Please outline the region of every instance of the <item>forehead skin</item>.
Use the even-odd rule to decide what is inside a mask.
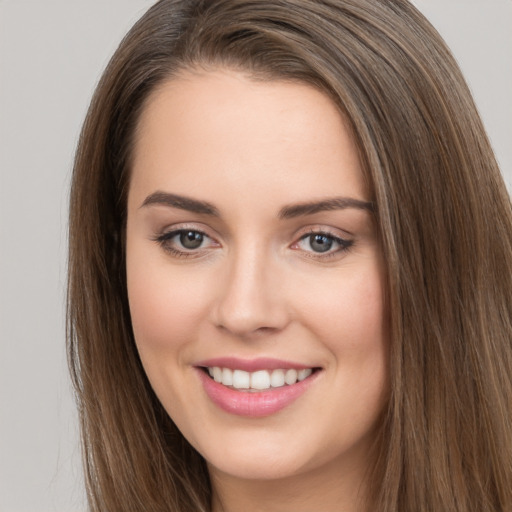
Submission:
[[[343,176],[344,184],[361,199],[369,196],[360,168],[357,148],[343,118],[327,96],[307,84],[287,82],[269,82],[253,81],[248,76],[225,70],[213,73],[188,72],[161,85],[149,98],[137,126],[133,159],[131,190],[154,191],[157,184],[151,177],[165,180],[165,175],[172,174],[173,186],[179,185],[181,176],[187,189],[192,192],[194,169],[203,172],[205,168],[216,168],[216,172],[230,173],[230,179],[237,180],[237,169],[252,169],[253,180],[247,180],[247,172],[243,176],[245,188],[252,191],[252,198],[258,195],[258,178],[262,170],[270,171],[276,186],[283,186],[287,188],[291,202],[301,201],[302,197],[294,196],[293,180],[304,186],[306,179],[310,197],[325,196],[325,190],[315,177],[315,169],[333,169],[335,181],[339,181],[338,168],[356,169],[347,183],[347,175]],[[314,116],[308,111],[307,120],[301,107],[306,101],[314,105]],[[307,140],[307,144],[297,150],[296,140]],[[311,173],[301,172],[305,167],[312,169]],[[211,104],[211,96],[216,98],[216,104]],[[279,164],[286,159],[286,168]],[[287,92],[283,103],[283,90]],[[139,204],[145,198],[139,197]]]

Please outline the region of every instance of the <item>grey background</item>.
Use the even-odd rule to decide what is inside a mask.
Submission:
[[[109,57],[128,28],[154,0],[45,0],[0,0],[0,500],[0,512],[83,512],[85,508],[76,420],[64,349],[64,328],[67,198],[73,154],[81,124],[93,89]],[[510,190],[512,181],[512,0],[415,0],[417,4],[443,35],[458,59],[473,91]]]

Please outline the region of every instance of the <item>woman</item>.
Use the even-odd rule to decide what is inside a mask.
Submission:
[[[499,511],[512,509],[512,311],[511,290],[512,218],[510,201],[466,84],[441,38],[413,6],[402,0],[284,1],[216,0],[177,0],[157,2],[130,31],[109,64],[91,104],[77,152],[71,197],[69,287],[69,354],[80,408],[87,487],[91,510],[281,510],[410,511],[414,510]]]

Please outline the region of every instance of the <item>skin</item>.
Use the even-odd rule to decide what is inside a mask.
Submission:
[[[151,95],[138,124],[128,202],[127,233],[127,285],[134,332],[141,360],[157,396],[187,439],[206,459],[213,484],[213,511],[259,511],[364,510],[365,481],[379,420],[388,396],[388,336],[382,255],[371,212],[364,208],[348,207],[282,218],[283,207],[341,197],[369,201],[356,148],[341,116],[330,99],[312,87],[300,83],[256,81],[236,71],[218,70],[206,72],[190,71],[164,84]],[[307,391],[282,411],[260,418],[243,417],[223,411],[207,397],[195,366],[199,360],[228,356],[249,359],[263,357],[282,359],[321,369]],[[211,215],[146,200],[159,191],[210,203],[219,215]],[[179,228],[204,233],[201,247],[189,251],[180,244],[179,235],[162,242],[162,236]],[[309,233],[326,233],[333,246],[325,253],[318,253]],[[350,247],[333,242],[334,237],[345,240]]]

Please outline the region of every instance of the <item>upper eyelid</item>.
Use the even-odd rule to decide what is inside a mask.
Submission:
[[[299,237],[298,241],[304,240],[313,235],[319,235],[334,239],[334,240],[338,240],[346,242],[351,241],[351,239],[345,238],[342,237],[332,233],[333,232],[321,231],[311,231],[313,232],[308,232],[304,234]]]
[[[323,234],[337,238],[344,239],[347,237],[352,238],[356,235],[346,230],[329,226],[321,225],[311,225],[300,229],[295,232],[295,237],[301,238],[310,234]]]
[[[164,225],[162,228],[156,230],[160,232],[166,232],[174,230],[187,229],[197,230],[206,234],[210,232],[217,232],[217,229],[211,227],[209,224],[202,221],[191,220],[189,221],[179,221]],[[293,229],[295,233],[311,231],[317,232],[342,233],[349,236],[353,236],[353,233],[345,229],[328,224],[330,223],[325,224],[321,222],[308,222],[310,223],[305,223],[300,227]],[[227,229],[226,225],[223,230]]]
[[[348,245],[352,245],[355,241],[351,238],[345,238],[332,233],[327,231],[313,231],[302,234],[292,245],[295,245],[313,235],[320,235],[325,236],[334,240],[339,244],[344,246]]]
[[[194,223],[181,223],[170,225],[156,231],[156,236],[164,236],[164,235],[188,230],[197,232],[202,234],[212,239],[216,239],[215,235],[211,233],[212,230],[205,226]]]

